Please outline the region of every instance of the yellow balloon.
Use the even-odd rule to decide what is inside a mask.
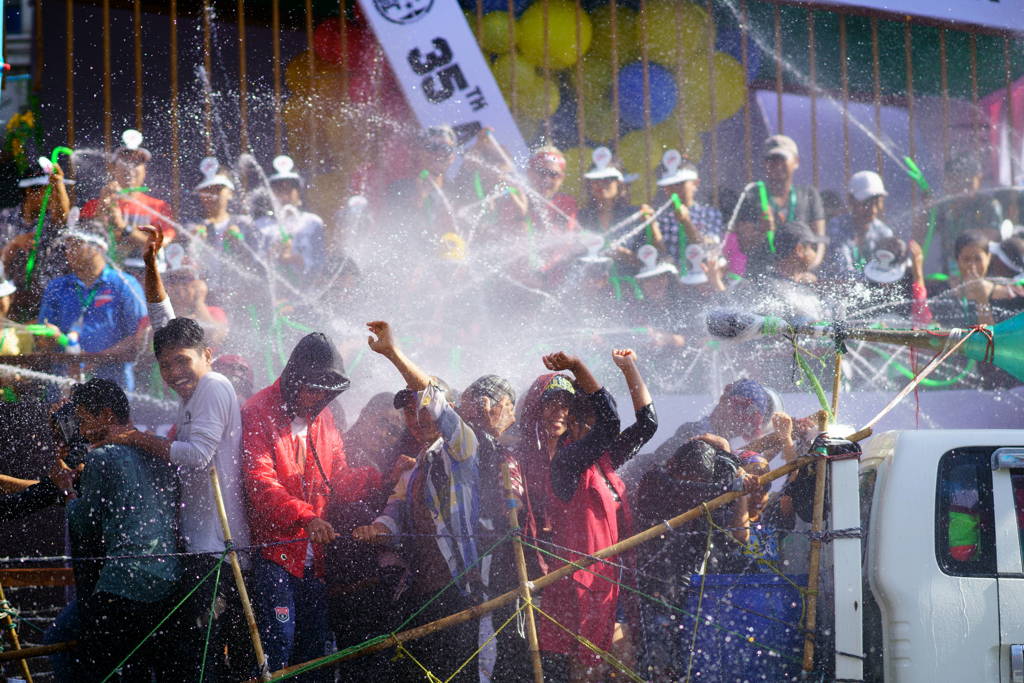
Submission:
[[[495,54],[507,54],[512,48],[512,43],[510,39],[511,30],[515,24],[510,22],[508,12],[502,11],[493,11],[484,15],[482,23],[482,35],[478,38],[482,48],[487,52]],[[471,25],[476,31],[476,19],[474,14]]]
[[[506,98],[510,100],[513,94],[512,83],[514,73],[515,89],[515,94],[518,99],[524,92],[541,79],[537,74],[535,68],[524,60],[517,53],[510,53],[499,57],[493,62],[491,69],[496,81]]]
[[[314,96],[331,101],[339,101],[343,99],[341,90],[342,70],[340,65],[327,63],[314,58],[312,73],[309,68],[308,50],[293,58],[285,68],[285,83],[292,93],[301,95]]]
[[[520,96],[517,105],[520,112],[529,118],[542,119],[553,115],[560,105],[560,95],[558,85],[551,81],[538,77],[536,80],[527,84],[524,89],[519,89]]]
[[[571,195],[578,199],[582,199],[582,193],[583,189],[582,178],[579,172],[579,166],[581,158],[585,169],[589,167],[591,163],[592,149],[586,146],[578,146],[565,149],[563,153],[566,159],[566,164],[565,179],[562,186],[561,191]]]
[[[747,88],[744,70],[741,63],[729,54],[719,52],[714,54],[715,71],[716,113],[719,121],[725,120],[733,116],[745,106],[747,99]]]
[[[609,143],[617,136],[614,125],[614,113],[607,98],[597,100],[584,100],[584,112],[585,134],[587,138],[596,142]]]
[[[702,54],[706,54],[707,46],[707,14],[703,8],[688,2],[680,3],[675,0],[653,0],[647,3],[644,16],[638,20],[638,37],[642,32],[646,33],[649,60],[671,67],[681,58],[687,63]]]
[[[638,13],[630,8],[617,5],[615,17],[616,21],[616,42],[618,53],[618,62],[620,66],[640,58],[640,43],[638,29]],[[596,57],[611,62],[611,5],[605,4],[591,12],[590,16],[593,27],[593,37],[586,62]]]
[[[584,99],[596,101],[603,99],[607,100],[607,96],[611,88],[613,70],[609,60],[588,55],[582,66],[582,79],[577,78],[576,68],[571,70],[570,74],[574,89],[582,94]]]
[[[578,56],[586,54],[590,46],[592,37],[592,26],[589,16],[581,10],[579,17],[579,36],[577,36],[577,14],[575,5],[565,0],[550,0],[547,4],[547,64],[552,69],[563,69],[576,63]],[[534,2],[521,16],[516,27],[516,44],[523,57],[530,63],[540,67],[544,64],[545,50],[545,2]]]

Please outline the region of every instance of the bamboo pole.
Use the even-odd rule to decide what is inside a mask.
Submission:
[[[172,205],[175,216],[181,216],[181,201],[179,141],[179,86],[178,63],[177,10],[177,0],[169,0],[169,41],[170,123],[171,161],[172,187]]]
[[[715,41],[716,23],[714,15],[714,4],[712,0],[707,0],[706,41],[708,77],[708,99],[710,128],[709,132],[710,150],[711,198],[711,206],[717,206],[719,201],[720,180],[719,175],[719,149],[717,127],[718,129],[718,111],[716,89]]]
[[[548,107],[551,84],[550,43],[550,0],[541,0],[543,13],[542,29],[543,33],[543,46],[542,71],[544,80],[542,92],[543,96],[544,116],[543,125],[545,140],[545,144],[552,144],[552,129],[551,118],[547,111]]]
[[[848,52],[846,14],[840,14],[838,18],[839,22],[840,77],[841,81],[843,149],[844,169],[844,186],[848,186],[851,173],[850,138],[849,131],[849,83],[847,58]]]
[[[834,378],[832,390],[832,400],[831,409],[833,422],[838,421],[838,414],[842,376],[842,354],[837,350],[834,363]]]
[[[823,526],[826,477],[828,470],[828,460],[818,457],[815,467],[815,489],[811,530],[812,534],[810,546],[808,583],[806,591],[806,607],[804,645],[802,668],[805,673],[813,670],[815,640],[816,616],[821,550],[821,541],[820,536]]]
[[[312,150],[318,149],[318,128],[316,124],[316,113],[321,104],[319,94],[315,94],[312,101],[307,104],[306,115],[306,129],[303,136],[309,139],[304,142],[304,148],[310,151],[306,163],[312,166],[315,160]],[[310,78],[316,82],[313,13],[312,0],[305,0],[305,29],[307,48],[307,67]],[[297,150],[294,141],[289,145],[292,155]],[[319,169],[309,169],[314,173],[318,173]],[[374,97],[374,101],[379,101],[378,97]]]
[[[1012,93],[1013,85],[1013,77],[1011,55],[1011,44],[1009,35],[1004,35],[1003,40],[1004,73],[1005,83],[1005,124],[1007,132],[1008,145],[1011,150],[1016,149],[1014,137],[1014,106]]]
[[[247,589],[245,584],[237,554],[234,550],[228,550],[227,559],[231,565],[233,574],[254,650],[257,667],[259,671],[259,680],[267,682],[270,678],[268,661],[264,652],[258,628]],[[225,545],[228,549],[232,547],[232,539],[231,532],[216,467],[211,467],[210,472],[211,484],[224,537]]]
[[[807,9],[807,18],[808,51],[809,73],[810,122],[812,167],[812,183],[814,187],[820,187],[820,181],[817,108],[817,77],[815,23],[815,15],[813,9]]]
[[[619,81],[616,76],[619,68],[618,32],[617,17],[617,0],[610,0],[609,4],[610,14],[610,57],[612,69],[612,77],[611,82],[613,132],[612,149],[617,155],[619,146],[620,132],[620,100]],[[641,36],[641,41],[646,40],[646,36]]]
[[[516,43],[516,7],[515,0],[508,0],[507,5],[507,27],[508,45],[513,47]],[[516,70],[514,67],[509,69],[509,86],[510,94],[508,98],[508,105],[513,118],[517,117],[518,110],[517,83]]]
[[[585,144],[586,130],[586,114],[584,100],[584,82],[582,36],[582,21],[584,14],[581,0],[575,0],[574,10],[575,14],[576,60],[574,69],[575,79],[577,139],[577,145],[582,148]],[[581,178],[586,170],[586,160],[584,154],[579,154],[576,171]]]
[[[908,119],[908,130],[909,134],[908,149],[911,158],[916,158],[916,131],[914,99],[913,70],[913,54],[911,24],[908,17],[904,24],[904,43],[906,78],[906,103]],[[918,202],[918,186],[914,182],[911,186],[911,204],[912,210],[916,209]],[[915,211],[915,223],[918,218]]]
[[[19,649],[14,650],[0,651],[0,662],[21,660],[24,661],[30,658],[40,657],[71,649],[77,646],[77,641],[67,641],[53,644]]]
[[[641,55],[642,89],[642,111],[644,128],[643,133],[643,159],[644,167],[642,171],[644,199],[646,201],[652,196],[651,179],[650,175],[652,151],[652,132],[650,74],[649,48],[646,0],[639,0],[638,14]],[[613,79],[618,80],[617,71],[613,71]]]
[[[520,584],[521,596],[526,605],[526,633],[535,683],[544,683],[544,677],[536,626],[530,586],[523,548],[521,542],[517,538],[513,545],[513,553]],[[508,462],[502,465],[503,481],[506,495],[506,499],[509,503],[508,520],[511,529],[517,531],[521,529],[518,518],[518,509],[522,502],[514,494],[512,489]]]
[[[32,52],[33,54],[32,65],[33,72],[32,77],[32,90],[34,94],[39,94],[42,86],[42,78],[45,61],[44,38],[43,23],[40,19],[33,22],[33,43]],[[42,0],[35,0],[33,8],[33,16],[37,18],[41,18],[43,13],[42,6]]]
[[[950,105],[948,79],[947,35],[945,28],[939,28],[940,80],[942,104],[941,111],[942,120],[941,143],[944,164],[950,159],[949,143],[950,125]]]
[[[207,85],[204,89],[204,98],[203,111],[205,150],[206,155],[212,155],[214,151],[213,134],[212,91],[213,86],[212,63],[212,37],[211,16],[213,9],[210,4],[211,0],[203,0],[200,9],[202,13],[203,48],[203,67],[206,75]]]
[[[74,90],[74,28],[73,24],[74,14],[74,0],[66,0],[66,24],[65,28],[66,38],[66,71],[65,76],[66,86],[66,136],[67,144],[73,148],[75,144],[75,118],[74,113],[75,109]]]
[[[783,114],[783,70],[781,9],[779,3],[773,4],[774,24],[774,50],[775,72],[776,105],[777,113],[777,132],[784,135]]]
[[[751,100],[750,87],[745,89],[746,95],[746,101],[743,112],[743,135],[745,182],[751,182],[753,178],[752,125]],[[740,7],[741,18],[740,35],[741,61],[744,75],[748,74],[749,62],[749,22],[747,0],[740,0]]]
[[[666,530],[673,530],[689,522],[703,517],[706,513],[733,502],[747,493],[741,491],[730,491],[716,497],[673,518],[587,556],[581,556],[570,565],[566,565],[532,581],[534,591],[539,591],[583,568],[587,567],[603,559],[624,553],[643,543],[660,538],[665,535]],[[398,645],[477,618],[511,602],[521,595],[520,589],[516,588],[483,603],[432,622],[394,634],[387,638],[351,653],[340,657],[330,655],[276,671],[271,674],[276,677],[293,674],[299,671],[358,658]],[[819,460],[819,456],[803,456],[757,478],[759,484],[764,486],[787,475],[791,472]],[[862,440],[871,434],[871,429],[866,429],[853,436],[849,440]]]
[[[9,613],[5,613],[3,620],[13,646],[14,650],[21,650],[21,646],[14,621]],[[21,659],[21,669],[27,683],[32,683],[32,676],[26,659]],[[2,583],[0,586],[0,605],[8,605],[3,589]]]

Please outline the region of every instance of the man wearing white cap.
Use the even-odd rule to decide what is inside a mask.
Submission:
[[[685,265],[685,251],[688,243],[703,243],[707,237],[722,238],[724,225],[720,211],[715,207],[697,202],[696,198],[700,185],[700,180],[696,165],[681,156],[679,150],[668,150],[664,153],[659,170],[660,176],[657,182],[659,196],[654,204],[659,205],[677,195],[680,201],[673,209],[662,214],[659,220],[665,252],[672,262]]]
[[[834,218],[828,225],[830,244],[822,269],[821,278],[835,280],[856,279],[870,259],[880,241],[894,236],[892,229],[881,221],[887,191],[880,176],[873,171],[859,171],[850,178],[847,200],[849,211]]]
[[[824,206],[815,187],[794,185],[794,175],[799,166],[799,155],[796,143],[788,136],[777,134],[767,138],[764,143],[764,158],[766,179],[757,183],[744,194],[742,200],[744,204],[751,203],[760,213],[759,225],[761,232],[765,233],[764,254],[748,254],[747,275],[759,275],[769,270],[775,260],[772,239],[774,231],[787,222],[798,222],[806,224],[817,235],[824,236],[826,227]],[[822,248],[818,253],[815,266],[820,263],[825,253]]]
[[[147,234],[137,228],[147,225],[157,225],[162,229],[166,242],[170,243],[175,238],[175,230],[170,221],[174,220],[172,209],[166,201],[145,194],[149,190],[144,185],[146,177],[146,167],[152,156],[149,150],[141,146],[142,134],[130,128],[122,134],[123,145],[113,152],[107,168],[111,181],[103,187],[98,198],[90,200],[82,207],[81,216],[83,220],[98,218],[105,221],[112,237],[111,257],[140,276],[144,270],[142,253],[148,240]]]
[[[76,333],[82,350],[80,355],[71,357],[77,362],[87,363],[93,367],[92,376],[115,382],[128,392],[134,388],[134,360],[141,346],[141,331],[146,320],[147,310],[141,285],[136,279],[107,265],[108,247],[106,232],[102,224],[86,223],[64,233],[67,262],[72,273],[49,282],[40,305],[39,321],[64,334]]]
[[[304,185],[291,157],[279,154],[272,162],[274,173],[269,176],[270,187],[275,197],[275,209],[272,215],[260,217],[253,223],[253,231],[257,236],[266,258],[275,260],[280,269],[295,282],[308,282],[310,278],[318,276],[323,269],[325,252],[325,224],[320,216],[302,209],[302,192]]]

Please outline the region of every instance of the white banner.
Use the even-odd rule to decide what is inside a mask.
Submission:
[[[482,127],[493,127],[496,138],[519,163],[528,157],[528,149],[459,5],[456,0],[359,0],[360,5],[384,51],[410,105],[422,127],[445,124],[453,126],[461,142],[465,142]]]
[[[897,14],[926,17],[948,22],[958,22],[1019,32],[1024,31],[1024,0],[944,0],[937,2],[930,0],[812,0],[813,4],[826,4],[874,9]]]

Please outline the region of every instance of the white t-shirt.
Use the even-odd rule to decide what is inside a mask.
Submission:
[[[210,371],[201,378],[192,397],[178,408],[175,439],[170,448],[170,461],[177,466],[180,483],[181,506],[179,516],[181,532],[189,552],[218,552],[224,550],[224,539],[213,493],[209,471],[211,465],[216,466],[234,545],[240,547],[249,545],[250,539],[244,504],[241,453],[242,428],[239,403],[233,387],[228,379],[219,373]]]
[[[306,475],[304,467],[306,458],[306,447],[308,431],[308,422],[305,418],[297,417],[292,420],[291,427],[292,437],[295,442],[297,459],[303,463],[304,480]],[[314,555],[313,544],[311,541],[307,546],[306,558],[304,563],[306,567],[312,566]]]

